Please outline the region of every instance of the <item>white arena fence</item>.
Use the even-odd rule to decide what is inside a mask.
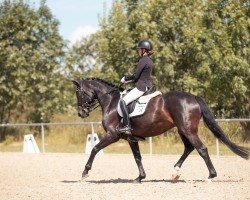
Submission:
[[[91,128],[92,140],[93,138],[93,134],[95,133],[95,129],[94,126],[103,124],[100,122],[61,122],[59,123],[33,123],[31,124],[27,123],[9,124],[0,124],[0,128],[3,127],[41,127],[42,148],[42,153],[44,153],[46,152],[45,147],[45,126],[90,126]],[[216,119],[217,122],[250,122],[250,119]],[[151,137],[150,136],[148,140],[149,144],[149,154],[152,155],[153,153],[153,138]],[[218,158],[220,155],[220,150],[219,141],[216,137],[215,141],[216,149],[216,154]],[[93,144],[93,141],[90,142]]]

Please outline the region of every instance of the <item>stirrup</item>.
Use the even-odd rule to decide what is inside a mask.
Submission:
[[[117,130],[121,133],[123,133],[127,135],[132,135],[131,131],[131,127],[127,125],[119,128],[118,126]]]

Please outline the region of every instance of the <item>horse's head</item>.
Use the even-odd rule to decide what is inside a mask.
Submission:
[[[91,90],[91,88],[89,88],[87,83],[85,80],[81,80],[80,82],[72,80],[74,81],[72,81],[76,87],[77,106],[78,116],[83,118],[88,117],[91,110],[91,109],[95,104],[96,95],[95,95],[94,91]]]

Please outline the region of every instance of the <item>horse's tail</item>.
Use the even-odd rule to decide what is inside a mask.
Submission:
[[[236,154],[243,158],[248,160],[249,158],[249,149],[239,146],[229,140],[229,138],[228,138],[220,127],[215,120],[213,115],[205,101],[201,98],[197,96],[195,97],[200,106],[202,115],[204,120],[204,121],[208,127],[219,140],[223,142],[226,146],[228,146],[230,150],[231,150]]]

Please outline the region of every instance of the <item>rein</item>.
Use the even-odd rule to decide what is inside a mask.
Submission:
[[[92,112],[94,110],[100,106],[100,105],[96,97],[95,99],[88,102],[86,102],[81,106],[88,109],[88,113]],[[117,90],[117,88],[112,88],[112,89],[105,93],[100,96],[100,99],[105,95],[109,94]],[[80,91],[85,94],[91,99],[91,96],[86,92],[82,90]],[[119,84],[118,88],[120,88],[121,87],[123,83]]]

